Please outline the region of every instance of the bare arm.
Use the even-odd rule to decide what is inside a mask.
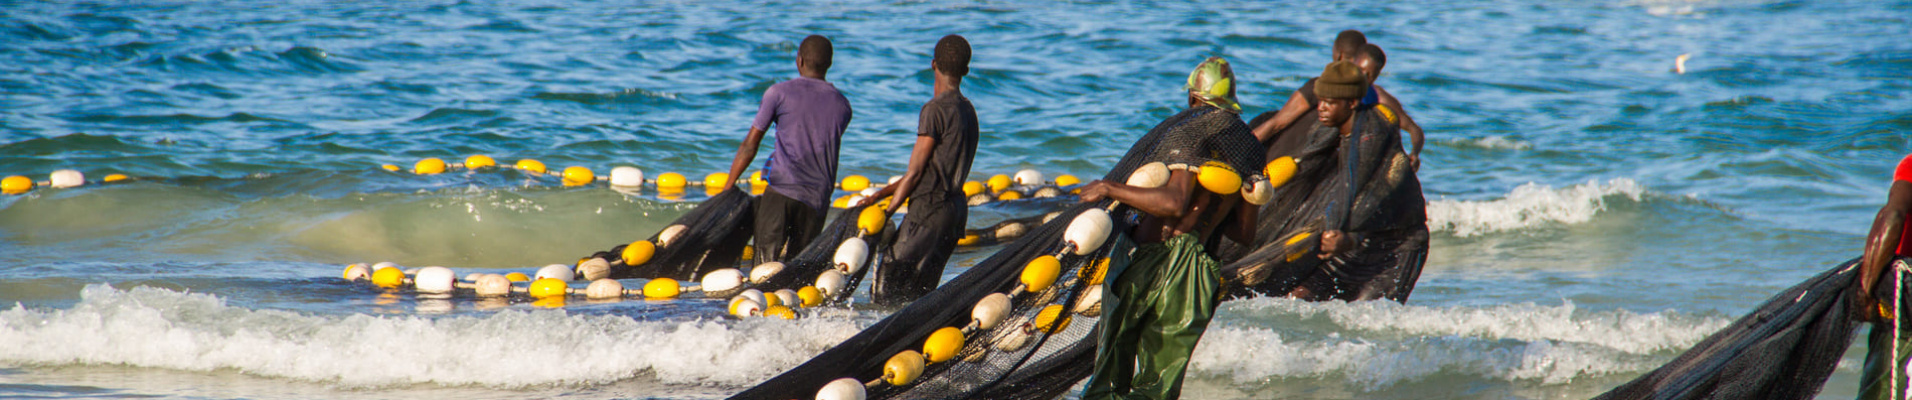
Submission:
[[[1238,199],[1233,212],[1233,224],[1228,224],[1223,232],[1225,236],[1243,245],[1250,245],[1254,243],[1258,219],[1258,211],[1259,207]]]
[[[759,148],[760,142],[765,132],[762,128],[753,127],[748,132],[746,138],[742,141],[734,158],[725,183],[725,189],[735,187],[735,182],[743,172],[752,162]]]
[[[910,194],[920,180],[922,172],[932,155],[936,140],[930,136],[919,135],[913,147],[906,172],[895,184],[886,186],[874,194],[862,200],[861,204],[872,204],[883,198],[899,193],[903,194],[891,202],[884,212],[894,213],[908,200]]]
[[[1908,212],[1912,210],[1912,182],[1894,180],[1890,189],[1888,203],[1881,208],[1866,239],[1859,275],[1861,292],[1858,300],[1865,320],[1871,320],[1873,316],[1871,312],[1878,300],[1871,295],[1885,269],[1893,260],[1902,236]]]
[[[1088,184],[1082,189],[1081,200],[1085,202],[1099,201],[1104,198],[1114,199],[1155,217],[1169,219],[1180,219],[1186,214],[1193,187],[1193,174],[1184,169],[1174,169],[1166,184],[1156,188],[1141,188],[1119,183],[1098,180]]]
[[[1272,141],[1274,136],[1294,123],[1305,113],[1314,108],[1300,91],[1295,91],[1275,116],[1259,126],[1253,127],[1252,132],[1264,145]]]
[[[1397,111],[1400,115],[1401,119],[1400,125],[1402,130],[1410,134],[1411,144],[1409,158],[1414,169],[1418,170],[1420,163],[1420,156],[1424,143],[1424,133],[1421,127],[1410,117],[1405,109],[1398,100],[1383,88],[1376,86],[1376,91],[1382,103]]]

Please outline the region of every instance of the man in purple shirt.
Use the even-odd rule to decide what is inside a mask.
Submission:
[[[773,123],[777,126],[775,147],[763,171],[763,177],[770,184],[757,203],[754,238],[758,262],[782,261],[800,252],[821,230],[836,177],[840,140],[851,118],[851,108],[846,99],[826,78],[833,51],[830,41],[819,34],[804,38],[799,48],[796,64],[800,77],[773,85],[764,93],[758,113],[732,164],[725,187],[734,189],[736,180],[753,161],[764,134]]]

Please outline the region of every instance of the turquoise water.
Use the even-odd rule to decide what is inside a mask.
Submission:
[[[1389,51],[1381,82],[1429,132],[1422,170],[1435,234],[1428,268],[1409,304],[1307,304],[1269,298],[1228,303],[1194,361],[1189,398],[1587,398],[1648,370],[1783,288],[1856,255],[1894,163],[1912,148],[1912,9],[1912,2],[1671,1],[1243,4],[1154,3],[680,2],[369,3],[297,2],[0,2],[0,173],[42,179],[58,168],[139,177],[136,181],[0,197],[0,305],[0,396],[244,398],[375,397],[721,397],[794,366],[884,315],[866,307],[832,310],[798,321],[726,320],[715,301],[575,303],[563,308],[393,296],[336,279],[344,263],[381,261],[495,272],[531,270],[652,234],[702,197],[564,187],[554,178],[504,171],[417,176],[378,168],[476,154],[606,171],[624,165],[697,177],[726,168],[765,87],[794,76],[795,43],[812,32],[833,38],[837,56],[829,77],[855,106],[840,173],[885,177],[901,172],[920,105],[930,97],[929,50],[944,33],[963,33],[976,48],[966,91],[984,125],[973,178],[1025,169],[1098,177],[1146,128],[1180,108],[1183,77],[1205,55],[1233,61],[1249,116],[1276,106],[1325,63],[1335,31],[1357,27]],[[1851,397],[1863,344],[1856,345],[1823,394],[1828,398]],[[971,222],[979,226],[1054,206],[1027,202],[978,207]],[[955,275],[994,249],[959,254]],[[1672,71],[1680,54],[1691,54],[1684,73]]]

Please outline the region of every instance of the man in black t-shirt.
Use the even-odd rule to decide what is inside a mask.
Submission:
[[[968,209],[960,186],[968,175],[980,134],[976,113],[970,102],[960,91],[961,82],[968,70],[970,46],[960,35],[947,35],[937,43],[932,62],[935,78],[932,99],[921,108],[918,135],[911,154],[907,172],[895,183],[866,198],[859,204],[868,205],[897,193],[904,193],[886,204],[886,213],[893,213],[908,202],[909,211],[893,235],[888,236],[892,241],[875,272],[872,300],[880,304],[900,304],[910,302],[936,288],[940,282],[944,266],[964,232]]]

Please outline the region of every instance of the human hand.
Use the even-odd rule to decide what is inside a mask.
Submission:
[[[1345,233],[1339,230],[1331,230],[1324,233],[1321,238],[1319,258],[1324,259],[1331,257],[1351,246],[1345,245],[1346,237]]]
[[[1095,202],[1106,198],[1109,190],[1109,183],[1100,180],[1096,180],[1084,185],[1080,190],[1080,202]]]
[[[1892,320],[1896,314],[1894,309],[1895,301],[1884,294],[1876,293],[1881,290],[1880,285],[1891,285],[1885,277],[1879,277],[1876,284],[1870,285],[1855,285],[1851,288],[1848,300],[1848,312],[1853,319],[1864,322],[1877,323]],[[1859,279],[1861,275],[1854,278]]]

